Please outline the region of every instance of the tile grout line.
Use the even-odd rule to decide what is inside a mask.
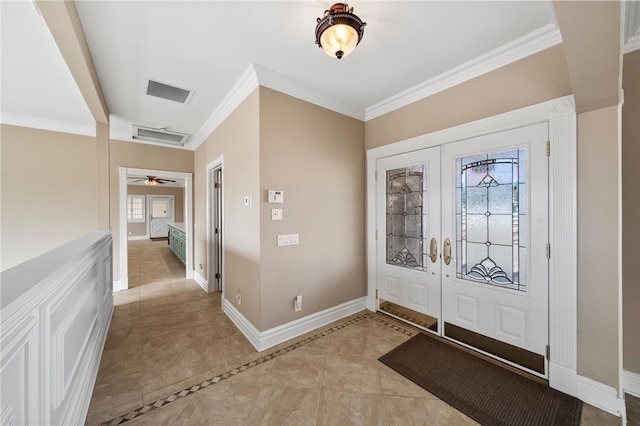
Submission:
[[[315,341],[321,338],[359,322],[365,319],[372,319],[380,323],[408,336],[413,336],[416,332],[409,330],[391,322],[374,313],[367,312],[356,317],[350,319],[290,345],[286,347],[270,353],[253,361],[247,363],[221,374],[205,380],[200,383],[173,393],[130,411],[124,415],[118,416],[101,424],[110,426],[122,424],[158,409],[171,403],[184,398],[239,374],[251,368],[262,364]]]

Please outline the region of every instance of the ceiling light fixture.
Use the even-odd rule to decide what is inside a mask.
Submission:
[[[348,3],[334,3],[329,10],[325,10],[323,18],[317,18],[317,25],[315,30],[316,38],[316,43],[320,47],[330,56],[340,59],[350,54],[360,42],[364,34],[364,27],[367,25],[357,15],[353,14],[353,8],[349,8]]]
[[[149,186],[155,186],[157,184],[156,180],[150,179],[148,176],[144,181],[145,184]]]

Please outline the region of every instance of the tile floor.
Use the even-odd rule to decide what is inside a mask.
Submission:
[[[360,313],[261,353],[256,351],[220,309],[220,294],[205,294],[194,281],[184,279],[184,268],[168,249],[166,241],[131,241],[129,245],[130,289],[114,294],[115,308],[87,418],[87,424],[176,425],[462,425],[475,423],[464,415],[377,361],[378,357],[405,341],[416,330],[381,314]],[[619,425],[620,419],[585,404],[581,425]]]

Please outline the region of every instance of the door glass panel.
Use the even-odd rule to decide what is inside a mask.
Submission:
[[[526,291],[526,249],[527,245],[526,222],[526,175],[525,171],[526,157],[526,148],[512,150],[460,158],[456,160],[457,179],[456,200],[456,228],[457,278],[521,291]]]
[[[411,167],[388,170],[386,174],[386,263],[392,265],[423,271],[426,270],[428,244],[426,240],[427,229],[426,211],[427,213],[427,193],[426,164]]]
[[[171,199],[152,199],[152,212],[153,218],[171,218]]]

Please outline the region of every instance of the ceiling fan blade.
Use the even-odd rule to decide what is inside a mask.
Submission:
[[[177,182],[175,180],[163,179],[159,178],[161,179],[155,179],[156,181],[160,183],[169,182],[175,182],[173,183]]]

